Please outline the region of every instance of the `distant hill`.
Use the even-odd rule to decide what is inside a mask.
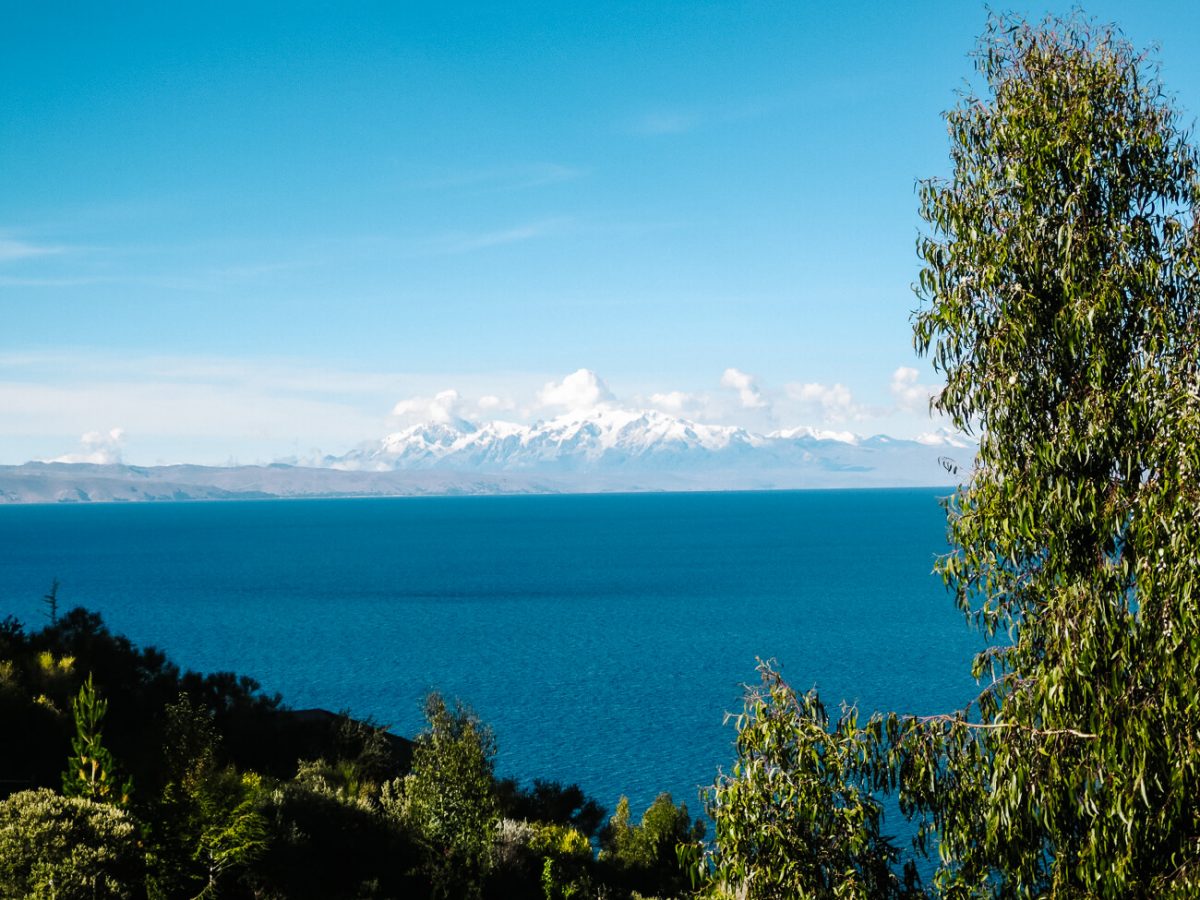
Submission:
[[[143,467],[114,464],[109,465],[32,462],[17,466],[0,466],[0,503],[96,502],[393,496],[556,492],[558,486],[538,484],[537,479],[475,476],[463,473],[350,472],[333,469],[284,465],[219,467],[184,465]]]

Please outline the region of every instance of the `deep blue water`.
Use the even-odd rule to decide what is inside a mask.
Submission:
[[[968,663],[982,641],[966,625],[931,568],[946,542],[939,490],[917,490],[441,498],[0,507],[0,610],[35,626],[42,618],[39,598],[58,577],[62,603],[98,609],[114,630],[161,649],[184,667],[248,673],[295,707],[348,708],[411,735],[421,728],[420,700],[431,687],[466,701],[496,730],[500,773],[578,782],[608,808],[625,792],[638,812],[662,789],[698,810],[697,791],[732,760],[733,731],[722,715],[740,709],[741,684],[755,679],[755,657],[775,657],[796,688],[819,687],[831,712],[842,698],[871,709],[924,713],[951,710],[975,694]]]

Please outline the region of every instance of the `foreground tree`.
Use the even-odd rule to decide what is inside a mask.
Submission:
[[[922,213],[931,230],[922,240],[915,341],[947,379],[933,405],[958,428],[980,434],[979,451],[966,483],[948,503],[951,551],[937,566],[961,606],[991,640],[972,668],[986,686],[970,707],[945,716],[878,716],[862,728],[847,715],[830,727],[818,702],[768,690],[767,705],[751,703],[739,741],[739,767],[717,787],[715,870],[751,897],[877,893],[863,878],[889,855],[864,792],[897,789],[901,810],[919,820],[918,847],[934,835],[941,861],[933,887],[950,896],[1043,897],[1192,897],[1200,895],[1200,270],[1200,163],[1151,65],[1114,31],[1077,17],[1034,24],[993,17],[975,54],[983,91],[965,94],[948,116],[953,174],[921,184]],[[791,887],[771,880],[796,871]]]
[[[267,822],[259,811],[263,793],[260,777],[254,773],[238,773],[234,767],[217,765],[216,756],[219,738],[208,711],[192,702],[186,694],[181,694],[175,703],[167,705],[163,765],[167,781],[159,802],[157,835],[151,856],[152,883],[164,895],[200,898],[219,897],[220,886],[261,857],[268,844]]]
[[[953,175],[921,185],[922,214],[933,230],[922,242],[916,344],[947,377],[935,406],[959,428],[980,432],[979,454],[969,481],[949,505],[952,551],[938,566],[962,606],[997,644],[975,660],[974,673],[989,680],[974,709],[911,729],[907,800],[933,817],[946,866],[940,881],[999,895],[1195,896],[1200,890],[1200,597],[1200,250],[1195,216],[1200,197],[1197,156],[1149,63],[1115,32],[1077,17],[1041,25],[992,19],[976,57],[987,95],[966,95],[948,117]]]
[[[769,664],[760,663],[761,686],[747,690],[744,712],[735,718],[737,759],[729,773],[720,776],[710,796],[709,810],[715,823],[717,852],[712,873],[714,884],[741,888],[749,897],[803,897],[878,898],[917,895],[916,874],[911,864],[901,878],[899,849],[882,832],[883,807],[870,790],[887,785],[861,776],[860,761],[874,757],[879,734],[857,728],[857,712],[847,708],[833,727],[815,691],[799,696]]]

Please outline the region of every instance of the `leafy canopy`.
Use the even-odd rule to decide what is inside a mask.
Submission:
[[[925,725],[918,769],[934,788],[909,793],[918,806],[931,812],[948,868],[942,881],[966,883],[984,892],[1029,896],[1087,890],[1105,896],[1169,892],[1191,896],[1200,886],[1200,689],[1200,631],[1196,595],[1200,570],[1200,343],[1200,252],[1195,216],[1200,194],[1198,158],[1150,62],[1115,32],[1078,17],[1035,25],[992,18],[976,56],[987,94],[964,96],[948,115],[953,175],[921,185],[922,214],[932,231],[919,242],[921,309],[915,317],[916,346],[946,375],[946,386],[934,405],[960,429],[978,429],[981,442],[972,476],[949,505],[952,552],[937,566],[961,605],[998,643],[975,660],[974,673],[987,679],[969,727],[964,715]]]
[[[709,811],[715,823],[717,852],[713,855],[713,876],[718,883],[741,886],[749,898],[831,896],[852,898],[905,897],[916,878],[912,871],[904,882],[895,874],[901,854],[882,830],[883,807],[869,789],[887,786],[860,775],[859,761],[872,755],[874,734],[858,729],[856,711],[847,708],[833,728],[815,691],[798,696],[769,663],[760,663],[761,686],[747,690],[744,712],[735,717],[737,758],[730,772],[719,777],[709,796]]]
[[[964,93],[947,116],[952,173],[920,184],[921,212],[930,229],[921,239],[915,342],[947,380],[933,404],[955,427],[980,434],[979,451],[965,483],[947,503],[951,552],[937,563],[958,604],[992,641],[973,663],[983,693],[963,710],[933,717],[877,716],[861,728],[850,710],[831,726],[814,695],[798,699],[769,669],[739,722],[739,766],[715,788],[718,844],[711,865],[728,887],[753,897],[875,895],[897,889],[896,882],[865,880],[889,854],[869,791],[896,790],[901,811],[918,821],[916,851],[937,845],[940,861],[933,888],[952,897],[1200,896],[1200,256],[1200,161],[1152,65],[1115,31],[1077,15],[1036,24],[992,16],[975,55],[982,90]]]

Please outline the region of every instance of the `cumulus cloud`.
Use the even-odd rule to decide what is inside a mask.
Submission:
[[[537,396],[540,405],[550,407],[559,407],[569,411],[592,409],[603,404],[612,402],[615,398],[604,381],[591,370],[582,368],[565,377],[561,382],[547,382]]]
[[[907,412],[928,412],[930,398],[937,395],[939,389],[919,383],[919,373],[915,368],[901,366],[892,373],[890,385],[890,391],[896,403],[898,409]]]
[[[121,463],[124,432],[119,426],[106,432],[92,431],[81,436],[81,447],[80,452],[65,454],[49,461],[63,463],[87,463],[100,465],[117,464]]]
[[[418,419],[422,422],[431,422],[441,424],[449,424],[461,419],[463,400],[457,390],[449,389],[437,393],[434,397],[414,397],[400,401],[393,408],[392,415],[404,418]]]
[[[861,419],[865,416],[867,411],[856,401],[851,390],[841,383],[830,384],[814,383],[790,384],[784,387],[787,396],[810,410],[819,413],[826,422],[842,422]]]
[[[654,393],[649,398],[650,404],[666,412],[678,415],[688,412],[692,412],[704,406],[704,400],[696,395],[677,390],[667,392]]]
[[[748,409],[758,409],[765,408],[768,404],[758,384],[757,377],[732,367],[725,370],[720,381],[721,386],[738,392],[739,400],[742,407]]]
[[[510,399],[489,394],[480,397],[476,403],[479,410],[488,412],[505,411],[515,410],[516,404]]]

